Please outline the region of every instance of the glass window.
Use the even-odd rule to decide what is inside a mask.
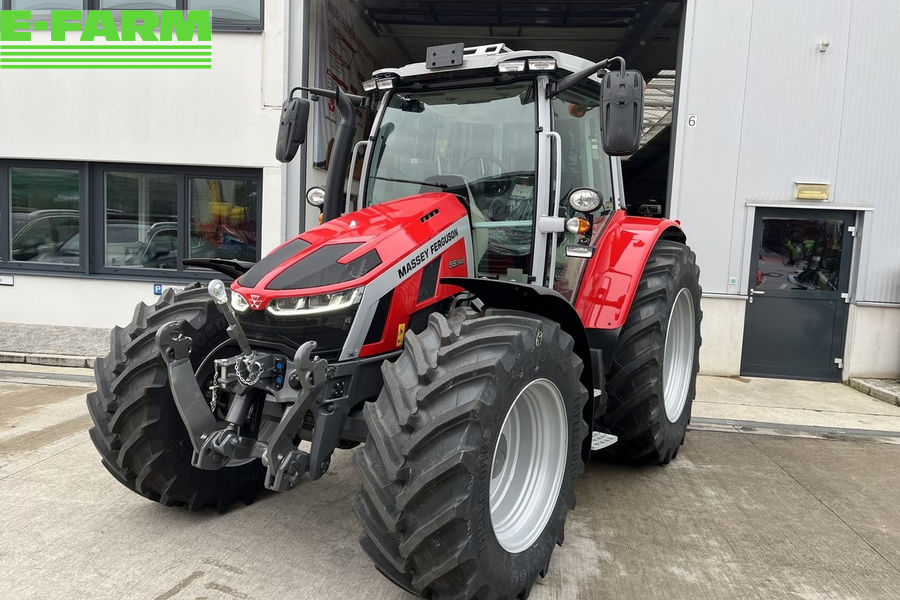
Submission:
[[[259,26],[261,19],[261,3],[256,0],[188,0],[188,9],[195,10],[211,10],[212,26]]]
[[[106,10],[172,10],[176,9],[176,0],[100,0],[100,8]]]
[[[189,258],[216,257],[252,261],[256,261],[258,189],[259,185],[257,180],[217,178],[189,177],[188,182],[190,229],[191,241],[188,251]]]
[[[80,178],[78,170],[13,167],[9,169],[9,188],[11,223],[11,260],[38,263],[79,264],[79,254],[77,244],[73,253],[65,244],[78,235],[80,216]]]
[[[74,10],[82,10],[84,6],[83,0],[11,0],[11,9],[16,10],[59,10],[63,9]]]
[[[473,223],[476,266],[479,275],[493,274],[522,280],[522,273],[530,272],[535,192],[536,137],[533,87],[529,82],[504,85],[430,92],[398,92],[392,96],[374,142],[373,161],[366,187],[366,204],[370,205],[426,192],[445,191],[457,194],[470,208]]]
[[[611,167],[609,158],[602,149],[600,132],[599,99],[597,94],[592,96],[568,89],[552,101],[553,128],[560,136],[561,177],[560,216],[568,219],[577,215],[567,201],[569,193],[578,188],[590,188],[599,192],[603,198],[600,207],[589,215],[590,230],[582,235],[568,232],[557,237],[559,241],[554,268],[554,289],[572,302],[588,259],[566,256],[566,245],[596,246],[607,222],[615,208],[612,187]]]
[[[117,172],[107,171],[104,176],[104,265],[111,267],[178,269],[177,250],[178,237],[177,204],[178,175],[168,174]]]
[[[809,290],[814,291],[838,291],[844,226],[844,221],[839,219],[798,219],[764,218],[762,222],[762,238],[758,261],[755,289],[765,291]]]

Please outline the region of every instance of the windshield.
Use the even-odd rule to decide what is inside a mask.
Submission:
[[[473,221],[476,270],[481,275],[493,274],[522,281],[530,270],[535,194],[536,134],[536,116],[532,83],[521,83],[424,92],[397,92],[391,97],[374,141],[370,170],[366,181],[365,204],[370,205],[426,192],[443,191],[457,194],[469,206]]]

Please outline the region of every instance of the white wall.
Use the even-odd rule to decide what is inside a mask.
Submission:
[[[900,378],[900,307],[870,306],[851,305],[845,349],[845,365],[843,376],[845,380],[854,377]]]
[[[283,2],[271,1],[266,4],[265,33],[213,33],[211,70],[2,70],[0,76],[0,157],[255,167],[275,166],[274,143],[283,91]],[[41,32],[33,35],[35,42],[48,34]]]
[[[266,0],[264,33],[212,33],[212,70],[0,70],[0,154],[1,158],[115,162],[259,168],[263,169],[260,249],[263,255],[283,240],[284,207],[282,166],[274,159],[274,144],[286,83],[287,3],[280,0]],[[107,327],[130,318],[136,301],[152,299],[152,281],[143,282],[15,275],[15,286],[0,286],[0,321]],[[48,33],[34,33],[35,42]]]
[[[124,325],[130,322],[136,303],[143,301],[152,304],[159,298],[153,294],[153,282],[118,281],[83,278],[34,276],[16,274],[14,287],[0,286],[0,322],[110,328],[114,325]]]
[[[744,308],[746,301],[742,299],[707,297],[702,297],[701,308],[703,315],[701,326],[700,373],[708,375],[730,376],[739,374],[740,370],[741,354],[745,312]]]

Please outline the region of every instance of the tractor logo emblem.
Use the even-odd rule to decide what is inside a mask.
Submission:
[[[249,303],[254,310],[259,309],[262,303],[262,299],[260,295],[254,294],[249,295]]]

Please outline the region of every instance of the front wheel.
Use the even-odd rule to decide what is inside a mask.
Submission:
[[[185,320],[184,334],[193,338],[191,360],[203,387],[208,387],[207,375],[211,379],[214,353],[228,343],[227,323],[203,286],[194,283],[181,293],[168,292],[153,306],[138,304],[132,323],[126,328],[117,327],[112,331],[110,355],[96,360],[95,373],[97,390],[87,395],[87,406],[94,425],[90,430],[90,437],[102,458],[102,463],[117,480],[136,493],[165,505],[183,505],[190,509],[211,505],[223,509],[236,500],[252,501],[263,486],[265,470],[258,461],[212,472],[191,466],[193,447],[172,396],[166,365],[155,342],[156,333],[166,322]]]
[[[383,365],[384,387],[378,399],[364,408],[370,438],[356,454],[364,485],[354,504],[364,528],[360,543],[383,575],[414,594],[435,599],[526,598],[537,577],[546,575],[553,547],[562,543],[565,517],[574,504],[574,478],[584,469],[580,451],[588,430],[581,414],[588,394],[579,381],[583,363],[573,351],[573,341],[555,322],[522,312],[488,310],[483,314],[458,308],[448,318],[434,313],[422,334],[407,334],[405,350],[396,362]]]

